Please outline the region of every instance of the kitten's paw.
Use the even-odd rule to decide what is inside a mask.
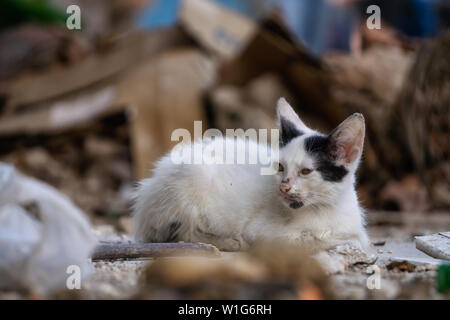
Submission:
[[[331,254],[338,254],[344,257],[348,265],[363,264],[373,264],[377,260],[377,256],[363,249],[360,244],[356,245],[352,244],[342,244],[328,250]]]
[[[323,270],[327,275],[330,275],[340,273],[345,271],[346,267],[345,259],[339,255],[335,255],[331,254],[327,251],[321,251],[313,256],[313,257],[319,264]]]
[[[222,251],[232,251],[230,252],[237,251],[244,251],[248,250],[249,246],[244,240],[236,238],[225,238],[227,239],[223,239],[216,241],[218,242],[214,244]]]
[[[327,274],[334,274],[342,272],[346,270],[347,268],[356,264],[365,264],[369,265],[374,264],[377,258],[376,255],[371,254],[363,250],[359,247],[356,247],[349,244],[343,244],[335,247],[329,250],[317,253],[314,257],[319,263]]]

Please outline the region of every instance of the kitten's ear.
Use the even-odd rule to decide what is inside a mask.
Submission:
[[[330,144],[329,145],[329,151],[331,156],[337,163],[341,163],[345,165],[351,164],[357,160],[361,156],[363,148],[365,133],[365,123],[363,115],[359,113],[355,113],[342,122],[337,128],[333,130],[329,137]]]
[[[277,110],[278,120],[280,132],[280,140],[281,146],[285,145],[291,140],[296,137],[300,136],[306,133],[311,131],[300,119],[293,109],[289,104],[284,98],[279,98],[277,105]]]

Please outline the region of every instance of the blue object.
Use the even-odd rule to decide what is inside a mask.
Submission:
[[[137,18],[137,24],[139,28],[151,28],[169,26],[173,24],[177,21],[179,8],[182,0],[154,0]],[[216,0],[214,1],[230,9],[250,17],[254,17],[254,8],[251,2],[240,0]]]
[[[137,24],[139,28],[152,28],[168,26],[173,24],[177,19],[178,9],[180,4],[180,0],[154,0],[150,5],[146,7],[142,13],[137,17]]]
[[[416,36],[425,37],[436,36],[438,29],[438,17],[436,11],[433,7],[440,1],[436,0],[414,0],[415,9],[418,13],[417,15],[419,19],[418,23],[420,27],[419,26],[420,33]]]
[[[276,6],[280,8],[285,18],[286,23],[292,31],[314,54],[319,55],[330,49],[348,50],[351,31],[354,24],[359,19],[357,7],[337,7],[325,0],[214,0],[219,4],[252,18],[259,18],[265,13],[266,9]],[[437,13],[435,7],[441,0],[403,0],[398,2],[387,0],[365,0],[357,3],[362,9],[371,4],[378,4],[382,9],[382,18],[409,36],[427,37],[436,35],[439,27]],[[174,24],[177,20],[181,0],[154,0],[137,18],[137,25],[141,28],[151,28],[168,26]],[[223,41],[229,41],[224,34],[218,34],[217,37],[225,37]]]

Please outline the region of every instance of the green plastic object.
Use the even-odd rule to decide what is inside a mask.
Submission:
[[[0,29],[8,28],[17,25],[24,23],[32,22],[46,24],[63,23],[67,18],[64,12],[53,7],[47,1],[41,0],[0,0]]]
[[[438,268],[436,281],[437,287],[438,292],[443,293],[449,293],[450,291],[450,264],[444,264],[446,265],[442,265]]]

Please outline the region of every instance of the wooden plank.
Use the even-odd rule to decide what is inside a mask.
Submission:
[[[179,28],[168,28],[149,32],[140,32],[134,33],[124,36],[111,44],[111,48],[104,53],[99,52],[88,57],[79,63],[47,72],[36,74],[28,75],[13,82],[6,91],[7,98],[7,109],[13,109],[19,106],[40,103],[51,99],[55,99],[64,95],[69,94],[114,77],[125,71],[139,62],[170,47],[185,44],[190,42]]]
[[[7,136],[25,134],[49,134],[74,128],[80,125],[84,125],[89,124],[101,117],[120,111],[122,107],[116,103],[116,89],[113,85],[91,92],[87,92],[79,96],[54,102],[47,105],[43,108],[38,108],[29,112],[25,112],[1,118],[0,121],[0,135]]]
[[[215,82],[216,66],[213,60],[199,50],[190,48],[168,51],[149,62],[142,64],[140,68],[123,79],[119,87],[119,92],[118,104],[130,106],[132,147],[133,161],[135,165],[134,172],[137,178],[145,178],[156,161],[180,142],[171,140],[172,133],[179,128],[184,128],[190,131],[192,140],[194,137],[194,121],[205,120],[202,98],[205,91]],[[203,125],[203,131],[207,126]]]
[[[187,255],[192,256],[219,257],[221,252],[213,245],[200,243],[186,243],[181,242],[177,243],[156,243],[122,244],[102,244],[96,247],[92,255],[92,261],[101,260],[139,259],[146,258],[168,257],[185,256]]]
[[[218,54],[221,58],[228,59],[234,57],[253,35],[258,28],[258,25],[249,19],[228,9],[208,0],[184,0],[181,5],[180,16],[180,21],[183,27],[198,41],[205,47]]]

